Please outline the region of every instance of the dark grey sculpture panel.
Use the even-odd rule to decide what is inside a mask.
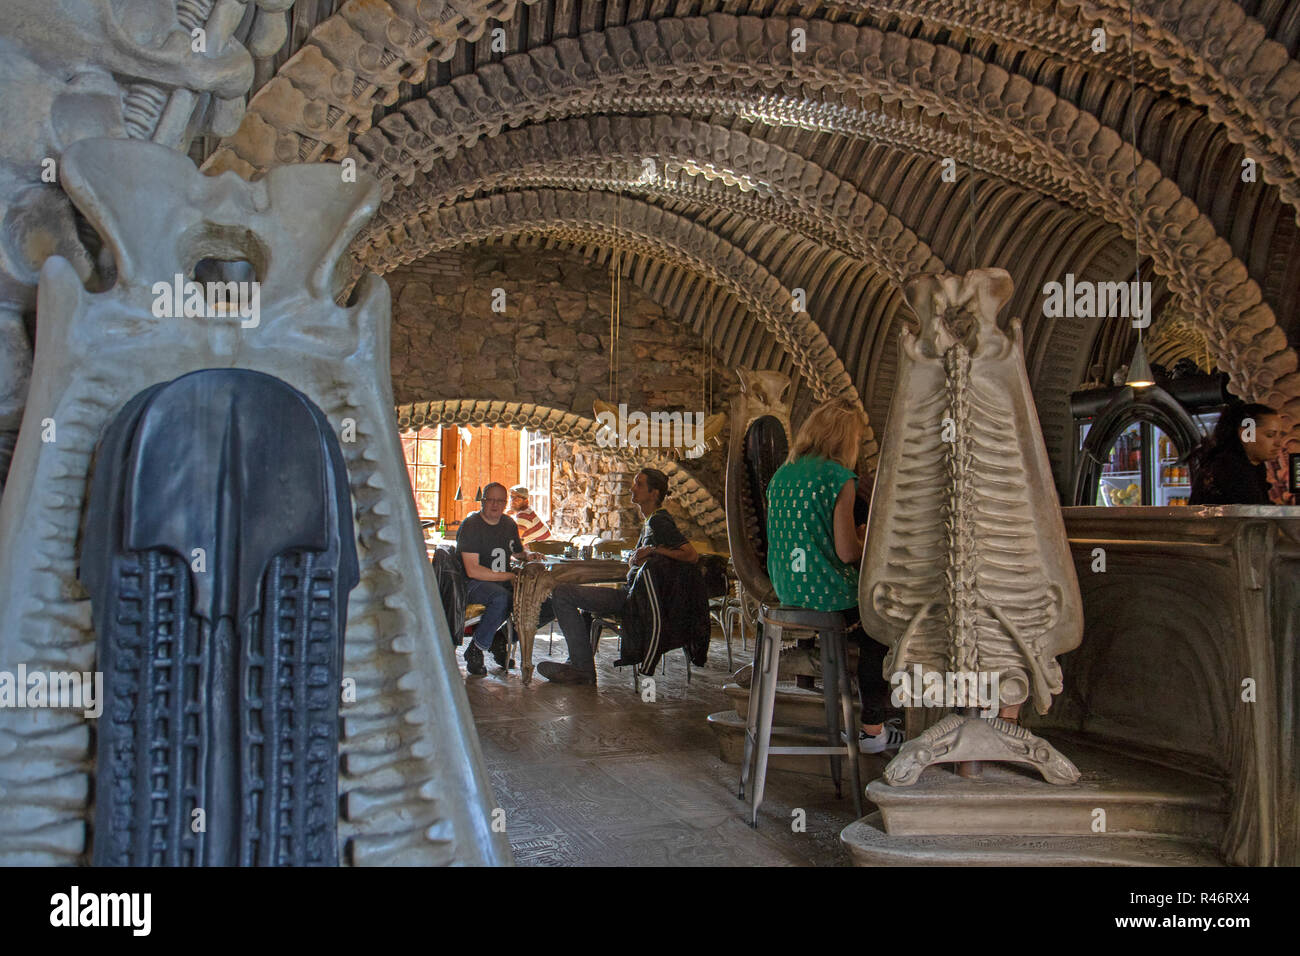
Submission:
[[[91,595],[99,668],[105,675],[106,710],[98,728],[93,862],[99,865],[334,865],[338,862],[337,793],[340,671],[348,594],[359,580],[350,499],[341,450],[323,415],[305,396],[272,376],[245,370],[204,370],[146,390],[128,403],[110,425],[97,450],[79,575]]]
[[[393,416],[388,336],[389,292],[376,277],[363,277],[350,304],[338,305],[344,274],[339,262],[380,199],[378,182],[327,164],[284,167],[251,184],[230,175],[205,177],[184,157],[157,145],[94,139],[73,144],[63,155],[62,184],[113,256],[118,280],[110,290],[89,292],[65,258],[48,259],[40,279],[41,327],[27,407],[0,513],[0,670],[91,671],[96,653],[91,604],[76,574],[78,528],[85,510],[92,453],[108,424],[136,394],[191,371],[236,367],[274,375],[312,399],[338,435],[354,509],[360,582],[349,601],[337,791],[340,861],[361,866],[509,863],[509,845],[490,788],[423,541]],[[0,709],[0,862],[12,865],[74,864],[88,861],[95,765],[94,718],[73,709]],[[260,309],[203,308],[200,315],[158,314],[157,283],[195,275],[204,259],[252,266]]]

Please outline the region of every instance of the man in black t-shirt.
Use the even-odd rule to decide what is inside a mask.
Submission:
[[[484,605],[485,609],[474,630],[472,640],[465,650],[466,665],[471,674],[484,674],[483,652],[491,648],[494,636],[509,614],[513,596],[512,587],[514,576],[510,566],[510,556],[524,552],[515,521],[504,513],[508,492],[503,484],[492,482],[484,488],[481,510],[470,514],[463,520],[456,539],[456,550],[463,563],[468,581],[467,603]],[[497,662],[505,666],[504,651]]]
[[[657,469],[647,468],[637,474],[632,487],[632,499],[646,519],[636,548],[629,561],[628,584],[617,587],[558,585],[552,595],[554,611],[564,633],[569,653],[569,662],[543,661],[536,667],[539,674],[556,683],[577,684],[592,684],[596,682],[593,651],[582,611],[603,615],[621,613],[626,603],[629,587],[637,568],[653,553],[692,564],[698,560],[698,553],[682,534],[662,504],[668,492],[667,476]]]

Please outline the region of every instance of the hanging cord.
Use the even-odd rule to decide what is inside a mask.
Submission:
[[[699,342],[702,346],[699,352],[699,358],[703,363],[699,369],[699,405],[707,414],[708,406],[708,338],[705,333],[705,324],[702,320],[699,324]]]
[[[615,237],[615,246],[610,256],[611,279],[610,336],[610,349],[609,402],[617,406],[618,380],[618,361],[619,341],[621,330],[621,247],[617,244],[621,230],[621,193],[616,198]]]
[[[970,131],[970,144],[968,186],[968,249],[969,271],[976,268],[976,242],[975,235],[976,225],[975,202],[976,138],[974,115],[978,104],[976,96],[976,102],[971,104],[969,117]],[[968,36],[967,47],[969,78],[972,91],[975,91],[974,63],[975,57],[972,48],[972,38]]]
[[[606,397],[610,403],[614,403],[614,353],[615,349],[614,340],[614,257],[617,253],[617,245],[610,253],[610,384]]]
[[[520,391],[520,379],[519,356],[521,352],[520,339],[522,328],[522,310],[518,308],[515,309],[516,321],[514,335],[514,347],[512,350],[512,364],[516,394]]]
[[[616,284],[616,298],[615,339],[616,343],[615,360],[615,386],[616,394],[621,390],[619,356],[621,349],[621,312],[622,294],[621,290],[622,270],[622,249],[620,245],[617,253],[615,278]],[[616,230],[621,233],[621,196],[620,196],[618,213],[616,217]]]
[[[1130,101],[1129,105],[1131,144],[1133,155],[1133,198],[1135,221],[1135,280],[1140,294],[1141,287],[1140,257],[1140,209],[1138,201],[1138,175],[1136,128],[1136,94],[1134,48],[1135,31],[1134,0],[1130,0],[1129,19],[1130,32],[1129,41]],[[1143,340],[1143,327],[1139,324],[1138,331],[1139,345]],[[1151,303],[1147,302],[1147,308],[1151,308]]]
[[[613,275],[613,260],[616,250],[611,252],[610,264],[611,268],[610,285],[609,354],[607,400],[612,404],[614,399],[614,356],[616,348],[615,341],[615,299]]]
[[[706,359],[708,374],[708,399],[705,409],[706,414],[711,413],[715,395],[714,371],[711,353],[711,344],[715,328],[716,314],[710,309],[709,332],[706,342]]]

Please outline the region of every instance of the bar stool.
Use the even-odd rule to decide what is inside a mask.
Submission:
[[[849,761],[855,811],[859,818],[863,815],[857,727],[853,714],[853,697],[845,664],[847,656],[845,621],[842,614],[782,606],[763,605],[759,617],[759,633],[753,665],[739,797],[744,800],[756,744],[756,761],[751,820],[751,826],[756,827],[758,812],[763,798],[768,755],[830,754],[832,775],[838,799],[841,795],[841,757],[847,756]],[[772,727],[783,633],[790,632],[813,632],[820,646],[826,728]],[[824,730],[829,746],[769,746],[772,733],[817,733]],[[842,717],[847,741],[840,739]]]

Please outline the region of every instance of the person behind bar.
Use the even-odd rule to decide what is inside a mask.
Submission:
[[[1267,405],[1234,403],[1222,413],[1211,436],[1191,452],[1188,459],[1192,475],[1190,505],[1271,505],[1271,485],[1267,477],[1266,464],[1278,455],[1283,426],[1277,412]]]
[[[593,651],[588,628],[582,616],[582,610],[601,615],[620,614],[625,607],[631,583],[637,568],[655,553],[681,562],[696,563],[698,554],[663,507],[663,502],[668,493],[668,481],[664,472],[646,467],[635,476],[631,496],[645,519],[637,547],[629,559],[628,583],[617,587],[583,586],[561,584],[554,589],[552,597],[554,611],[565,637],[569,656],[568,662],[542,661],[536,670],[551,682],[567,684],[594,684],[596,680]]]
[[[786,462],[774,474],[767,488],[768,575],[782,605],[843,614],[848,628],[848,638],[859,646],[858,680],[861,702],[861,724],[858,740],[861,753],[877,753],[900,746],[904,735],[895,725],[885,723],[890,688],[881,674],[887,647],[867,636],[861,627],[857,603],[858,566],[863,554],[866,526],[854,523],[858,480],[852,468],[859,455],[863,424],[863,414],[851,400],[834,399],[815,409],[799,429]]]

